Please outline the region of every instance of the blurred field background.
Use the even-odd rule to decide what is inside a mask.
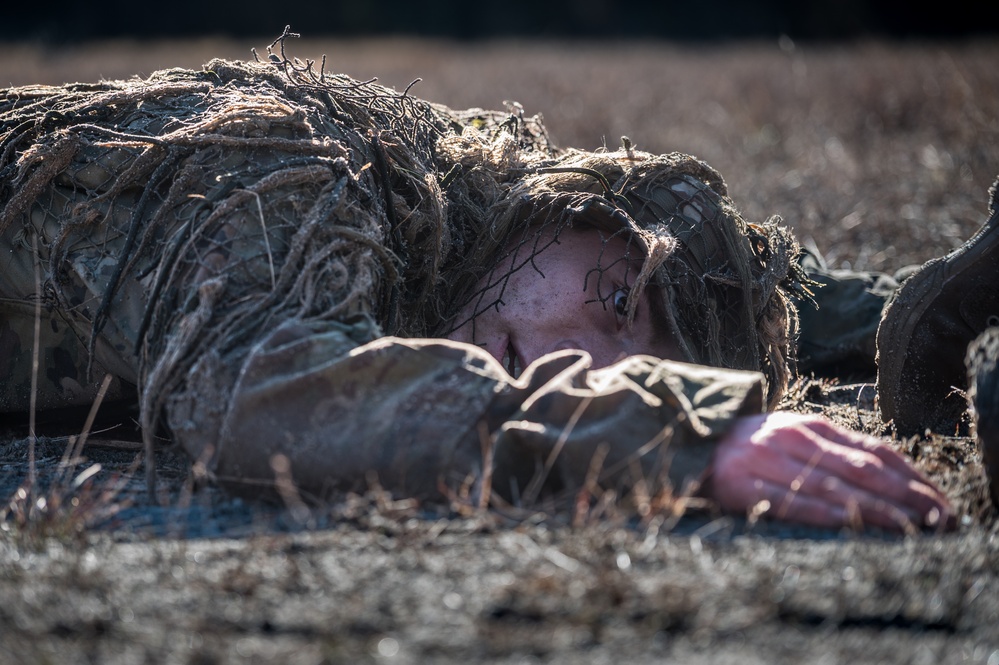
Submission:
[[[654,152],[683,151],[704,159],[724,174],[736,203],[751,221],[779,213],[806,244],[816,244],[832,266],[889,271],[931,258],[958,246],[984,219],[987,189],[999,172],[999,38],[985,35],[948,39],[899,39],[880,35],[843,41],[796,41],[791,36],[700,42],[639,39],[498,38],[475,40],[398,36],[312,38],[289,41],[291,55],[319,61],[326,54],[328,69],[402,89],[419,78],[411,93],[455,107],[503,108],[509,100],[521,103],[527,114],[541,113],[558,145],[584,148],[617,147],[625,134],[641,149]],[[13,86],[146,76],[157,69],[171,67],[199,68],[213,57],[250,59],[252,47],[261,54],[283,26],[276,26],[273,35],[260,37],[124,38],[82,42],[0,41],[0,83]]]

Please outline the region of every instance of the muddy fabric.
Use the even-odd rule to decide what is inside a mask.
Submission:
[[[640,477],[681,487],[704,471],[714,441],[735,416],[764,408],[764,378],[756,372],[722,372],[639,358],[607,370],[589,371],[585,355],[546,357],[516,381],[477,347],[411,339],[441,331],[460,304],[453,291],[490,267],[481,257],[494,256],[512,230],[494,226],[513,177],[555,154],[540,123],[516,113],[454,112],[381,87],[323,74],[280,58],[267,65],[211,61],[201,73],[171,70],[141,81],[9,90],[0,102],[0,201],[0,341],[1,411],[23,411],[29,406],[31,352],[38,307],[42,347],[38,408],[88,403],[106,372],[115,377],[114,395],[137,391],[146,439],[163,429],[219,479],[252,491],[287,475],[307,494],[318,496],[372,482],[370,470],[390,489],[417,496],[440,496],[442,488],[494,483],[509,500],[571,489],[582,484],[598,451],[606,464],[601,482],[620,483]]]

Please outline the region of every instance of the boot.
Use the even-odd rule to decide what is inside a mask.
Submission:
[[[968,399],[972,407],[972,413],[979,445],[993,503],[999,508],[999,371],[996,364],[999,359],[999,327],[991,327],[974,341],[968,349],[966,360],[968,375]]]
[[[885,310],[877,333],[877,387],[882,420],[893,423],[899,435],[907,436],[930,430],[953,435],[966,412],[967,376],[963,362],[969,343],[988,327],[999,324],[999,183],[998,179],[990,191],[990,218],[974,236],[947,256],[930,261],[905,281]]]

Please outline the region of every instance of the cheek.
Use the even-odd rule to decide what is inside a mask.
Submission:
[[[536,312],[546,320],[561,327],[566,332],[584,329],[588,330],[600,325],[608,315],[599,302],[587,302],[588,299],[580,288],[553,288],[549,293],[535,298],[533,305]]]

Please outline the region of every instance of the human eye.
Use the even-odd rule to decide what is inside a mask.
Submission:
[[[612,293],[610,298],[613,309],[619,325],[624,323],[627,319],[628,311],[628,301],[630,290],[628,287],[622,287],[617,289]]]

